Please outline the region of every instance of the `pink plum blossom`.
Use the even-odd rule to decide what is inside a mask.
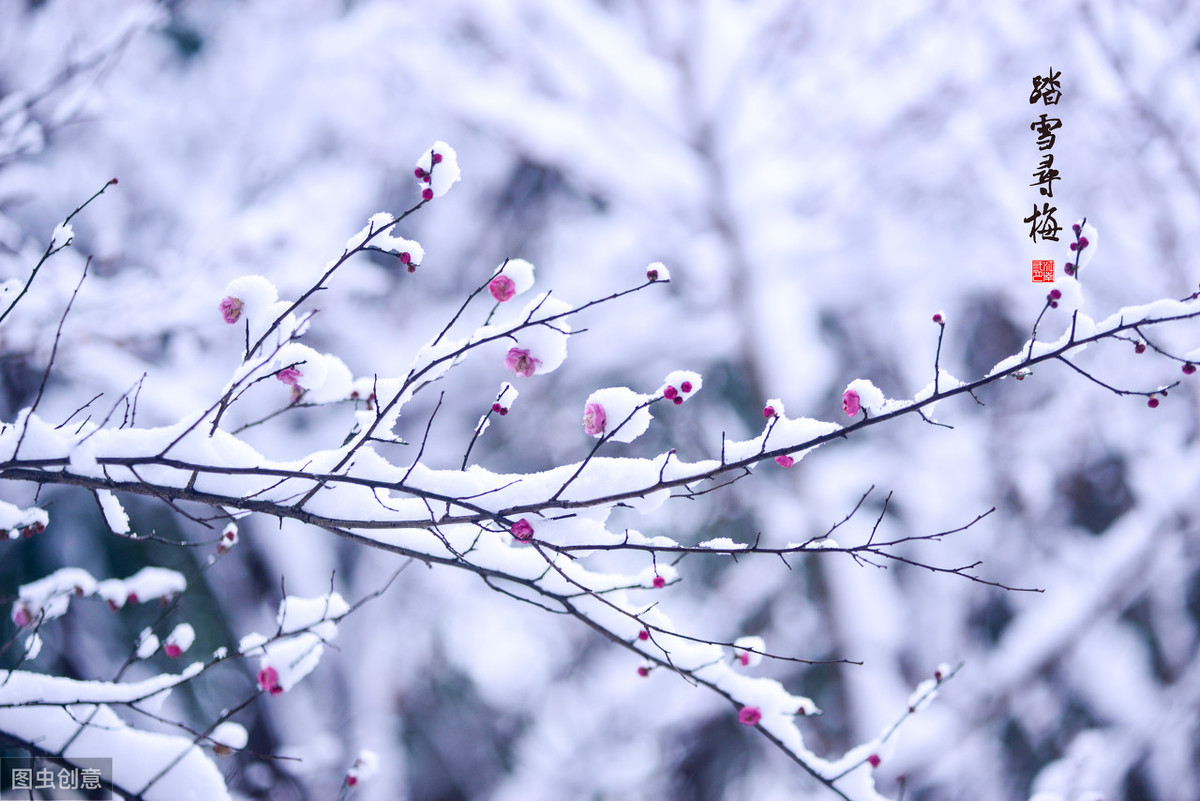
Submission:
[[[666,582],[664,578],[660,575],[656,575],[653,579],[652,583],[654,588],[659,589],[665,587]]]
[[[302,374],[299,370],[293,367],[286,367],[277,372],[276,376],[278,380],[287,385],[292,387],[296,387]]]
[[[263,690],[268,692],[272,695],[277,695],[283,692],[283,688],[279,684],[279,677],[275,668],[271,666],[265,666],[258,672],[257,679],[258,686]]]
[[[881,758],[876,754],[872,754],[868,756],[867,761],[871,766],[873,768],[877,768],[881,762]]]
[[[231,296],[227,296],[220,302],[220,308],[224,321],[229,324],[235,323],[240,319],[244,305],[241,299]]]
[[[519,375],[526,377],[532,376],[542,361],[532,356],[528,349],[512,348],[507,353],[505,357],[505,365],[514,372]]]
[[[599,436],[604,433],[606,426],[606,413],[604,407],[597,403],[588,403],[585,407],[585,412],[583,418],[584,431],[590,436]]]
[[[182,648],[177,643],[167,643],[164,647],[164,653],[170,658],[178,658],[183,652]]]
[[[774,458],[776,463],[783,468],[788,468],[794,465],[794,458],[787,455],[781,455]]]
[[[532,526],[527,519],[521,518],[513,524],[510,530],[513,537],[517,540],[523,542],[527,542],[532,538],[534,530]]]
[[[498,275],[490,281],[488,287],[489,291],[494,298],[499,302],[505,302],[511,299],[516,293],[516,289],[514,281],[509,277],[505,275]]]
[[[752,706],[745,706],[740,709],[738,715],[739,723],[749,726],[754,726],[761,720],[762,714],[759,708]]]
[[[861,408],[860,395],[854,390],[847,390],[843,395],[842,402],[843,410],[847,415],[852,417],[858,414]]]

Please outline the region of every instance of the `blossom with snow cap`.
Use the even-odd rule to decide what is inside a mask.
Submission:
[[[847,389],[844,393],[842,399],[842,407],[845,414],[852,417],[856,416],[859,412],[861,408],[861,400],[859,394],[855,390]]]
[[[739,710],[738,717],[739,723],[749,726],[753,726],[759,723],[762,717],[761,711],[758,707],[750,706],[744,706]]]
[[[277,379],[286,385],[296,388],[303,374],[297,369],[293,367],[287,367],[278,371],[276,374]]]
[[[789,468],[794,465],[795,461],[794,458],[788,455],[780,455],[775,457],[775,460],[778,465],[783,468]]]
[[[676,405],[680,405],[698,391],[702,384],[701,376],[695,372],[683,370],[675,370],[666,376],[663,387],[661,391],[664,398],[671,401]]]
[[[583,419],[584,430],[589,436],[598,437],[602,436],[606,427],[607,417],[604,407],[598,403],[592,402],[586,404]]]
[[[376,753],[367,749],[363,749],[345,775],[344,782],[348,787],[355,787],[359,782],[368,780],[375,774],[378,768],[378,757]]]
[[[194,628],[188,623],[181,623],[174,628],[167,638],[164,644],[164,653],[171,658],[177,658],[190,648],[195,638]]]
[[[534,284],[534,268],[532,264],[524,259],[514,258],[506,260],[496,271],[488,286],[489,292],[497,302],[505,302],[531,289]]]
[[[505,357],[505,365],[516,374],[526,377],[532,376],[542,362],[532,355],[529,349],[515,348],[509,349]]]
[[[490,293],[497,302],[506,302],[514,297],[516,293],[515,289],[515,285],[510,277],[503,275],[498,275],[489,282],[488,288]]]
[[[236,297],[230,296],[226,296],[220,303],[220,308],[223,319],[228,324],[236,323],[241,317],[244,304],[242,300]]]
[[[445,142],[437,141],[430,148],[426,149],[418,160],[414,169],[414,175],[423,186],[422,199],[427,201],[446,194],[453,184],[461,180],[461,170],[458,164],[455,150]]]
[[[279,676],[277,670],[273,667],[269,665],[264,665],[259,671],[257,675],[257,683],[260,689],[267,692],[272,695],[282,694],[283,690],[279,683]]]

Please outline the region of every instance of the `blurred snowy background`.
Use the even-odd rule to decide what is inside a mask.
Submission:
[[[626,452],[716,456],[721,436],[752,437],[767,397],[782,397],[790,414],[840,421],[841,388],[863,376],[894,397],[911,396],[931,380],[938,309],[949,317],[942,365],[963,380],[978,377],[1025,341],[1046,290],[1030,282],[1030,258],[1066,259],[1065,243],[1031,245],[1026,232],[1039,153],[1029,125],[1043,110],[1064,120],[1054,147],[1058,222],[1087,217],[1103,235],[1087,277],[1089,313],[1098,318],[1121,305],[1190,294],[1200,273],[1189,249],[1200,219],[1200,5],[1179,0],[975,3],[922,0],[861,6],[781,0],[250,1],[6,0],[0,4],[0,279],[26,275],[57,222],[114,175],[121,181],[76,220],[76,247],[52,262],[0,339],[3,414],[29,404],[49,354],[52,327],[89,253],[95,269],[66,328],[45,416],[64,416],[99,391],[120,395],[146,371],[138,418],[147,425],[211,404],[242,345],[216,308],[228,279],[258,272],[295,298],[374,211],[399,212],[416,202],[413,161],[436,138],[456,147],[465,180],[398,230],[428,251],[415,276],[386,261],[357,260],[319,297],[310,342],[343,358],[355,373],[396,372],[505,256],[534,261],[541,286],[576,304],[638,283],[651,260],[670,266],[672,285],[592,312],[563,369],[523,384],[521,400],[478,444],[472,457],[496,469],[537,469],[583,457],[590,445],[578,422],[590,390],[619,383],[649,392],[671,368],[703,372],[705,391]],[[1196,388],[1187,381],[1157,408],[1106,393],[1061,365],[937,410],[952,432],[907,419],[819,451],[788,472],[773,468],[696,502],[673,502],[637,527],[690,542],[721,536],[783,544],[823,532],[877,486],[851,530],[863,535],[888,491],[895,492],[883,532],[911,536],[960,526],[994,505],[998,512],[969,531],[906,553],[949,567],[983,560],[981,576],[1046,593],[1013,593],[911,569],[873,570],[836,555],[795,562],[686,560],[665,605],[684,630],[721,640],[761,633],[772,652],[863,661],[863,666],[759,666],[826,710],[803,728],[817,752],[836,752],[875,735],[902,711],[911,688],[942,662],[966,664],[931,708],[910,721],[877,772],[882,790],[913,799],[1025,800],[1034,794],[1175,801],[1200,797],[1200,551]],[[301,762],[238,756],[222,762],[238,794],[269,799],[331,799],[359,747],[378,750],[382,769],[361,798],[451,801],[830,798],[730,714],[728,705],[661,670],[642,680],[632,657],[582,628],[496,595],[473,576],[413,565],[381,599],[344,624],[336,650],[300,688],[243,712],[253,752],[303,757]],[[317,596],[334,584],[350,600],[376,589],[401,562],[295,525],[259,519],[243,528],[243,545],[200,580],[181,610],[208,651],[272,620],[284,576],[289,592]],[[0,594],[66,563],[121,577],[151,562],[195,573],[205,551],[131,544],[107,534],[87,493],[56,493],[46,535],[0,546]],[[109,676],[150,613],[79,606],[49,639],[40,669],[82,677]],[[499,359],[474,361],[448,378],[431,461],[456,465],[476,419],[508,376]],[[1177,379],[1178,367],[1111,342],[1079,357],[1099,377],[1137,390]],[[279,458],[342,442],[350,411],[293,414],[286,437],[265,430],[255,446]],[[250,663],[178,694],[173,712],[201,727],[253,683]],[[161,505],[129,499],[135,530],[180,539],[202,534]],[[1062,71],[1059,106],[1028,105],[1032,77]],[[1200,337],[1193,324],[1153,335],[1161,346],[1194,349]],[[279,406],[282,387],[247,398],[240,421]],[[415,404],[403,433],[418,438],[426,419]],[[1051,312],[1042,332],[1057,336],[1068,318]],[[6,499],[29,501],[26,487],[7,486]]]

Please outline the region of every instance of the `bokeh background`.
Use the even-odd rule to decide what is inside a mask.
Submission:
[[[1067,259],[1065,241],[1032,245],[1027,232],[1039,152],[1029,125],[1044,110],[1063,121],[1053,148],[1060,225],[1086,216],[1102,236],[1086,277],[1087,312],[1097,319],[1124,305],[1191,294],[1199,277],[1191,245],[1200,227],[1200,4],[1175,1],[816,3],[784,0],[242,1],[9,0],[0,4],[0,279],[27,275],[57,222],[114,175],[121,181],[75,220],[75,248],[56,257],[0,336],[3,419],[30,402],[49,356],[52,330],[89,253],[94,270],[67,324],[44,411],[64,417],[98,391],[115,399],[145,373],[138,422],[164,424],[211,403],[241,353],[238,335],[216,309],[228,279],[261,273],[295,298],[373,212],[405,210],[418,199],[413,162],[437,138],[457,148],[464,181],[402,226],[428,253],[412,276],[385,259],[355,261],[318,297],[309,343],[339,355],[357,375],[394,375],[506,256],[535,262],[540,286],[576,304],[637,284],[651,260],[669,265],[673,283],[588,312],[562,369],[524,384],[512,413],[489,428],[472,455],[490,468],[535,470],[582,457],[591,445],[578,425],[584,398],[602,385],[652,391],[671,368],[703,372],[704,392],[619,453],[715,456],[722,436],[753,437],[765,399],[781,397],[790,413],[838,421],[842,387],[868,377],[892,397],[910,397],[932,380],[937,310],[949,318],[941,365],[964,380],[980,376],[1026,341],[1046,291],[1029,280],[1031,258]],[[1045,593],[1010,592],[911,568],[874,569],[833,554],[796,562],[686,560],[664,606],[682,628],[721,640],[761,633],[771,650],[810,659],[859,659],[864,665],[759,666],[826,710],[803,728],[817,752],[834,755],[877,734],[903,711],[912,688],[942,662],[965,664],[931,708],[910,721],[878,771],[880,790],[909,799],[1123,798],[1180,801],[1200,796],[1200,547],[1196,384],[1186,381],[1158,407],[1109,393],[1063,366],[1045,365],[1022,383],[1006,381],[937,409],[953,431],[906,419],[823,448],[787,472],[773,468],[696,502],[676,501],[630,525],[692,543],[719,536],[781,544],[822,533],[875,487],[844,538],[864,537],[892,492],[881,532],[904,537],[955,528],[994,506],[997,512],[967,532],[907,547],[907,557],[951,567],[981,561],[980,577]],[[360,797],[422,801],[795,799],[831,797],[732,717],[727,705],[663,671],[642,680],[633,657],[583,629],[493,593],[473,576],[415,566],[343,628],[338,648],[299,689],[244,711],[253,751],[221,762],[243,798],[331,799],[359,747],[379,751],[382,768]],[[197,626],[199,653],[271,625],[284,577],[289,593],[366,595],[401,563],[296,525],[251,521],[235,554],[201,574],[207,550],[131,544],[107,534],[89,495],[50,493],[52,527],[38,539],[0,544],[0,595],[65,563],[121,577],[148,563],[178,567],[194,579],[180,616]],[[80,605],[48,635],[38,669],[87,678],[110,676],[151,613]],[[429,461],[453,466],[506,373],[500,359],[471,359],[447,379]],[[349,410],[296,412],[247,434],[264,453],[282,458],[342,442]],[[1182,377],[1177,364],[1111,341],[1079,356],[1079,365],[1120,388],[1149,390]],[[168,709],[200,728],[253,684],[251,664],[200,680]],[[135,530],[184,541],[210,536],[160,505],[129,499]],[[1147,333],[1159,347],[1181,353],[1200,344],[1191,324]],[[1030,106],[1031,79],[1061,70],[1060,105]],[[246,398],[239,423],[286,402],[280,387]],[[409,407],[400,433],[419,438],[433,398]],[[1052,311],[1041,330],[1056,337],[1068,319]],[[32,489],[13,484],[3,497],[28,502]]]

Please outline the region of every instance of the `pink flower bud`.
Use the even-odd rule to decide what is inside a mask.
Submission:
[[[771,418],[776,416],[776,411],[774,407],[770,405],[766,405],[763,410],[763,416],[767,418]]]
[[[513,298],[516,293],[515,284],[511,278],[502,274],[494,277],[490,282],[488,286],[490,294],[499,302],[505,302]]]
[[[1050,291],[1049,296],[1051,300],[1057,300],[1061,298],[1062,294],[1061,290],[1055,288]]]
[[[240,319],[244,306],[243,301],[236,297],[228,296],[223,299],[220,303],[220,308],[223,319],[228,324],[236,323]]]
[[[744,652],[738,657],[738,661],[744,666],[749,666],[750,660],[750,655],[748,652]]]
[[[533,357],[528,349],[512,348],[507,353],[505,359],[505,363],[508,368],[517,374],[526,377],[532,376],[542,361]]]
[[[674,386],[669,385],[664,389],[663,394],[664,398],[669,400],[673,400],[678,396],[678,392]]]
[[[164,653],[170,658],[178,658],[183,653],[182,648],[177,644],[173,643],[169,643],[164,646]]]
[[[932,317],[932,321],[940,325],[944,325],[945,321],[943,314],[939,312],[940,313],[935,313]]]
[[[408,252],[401,252],[398,257],[400,262],[404,264],[411,264],[411,254]]]
[[[690,381],[683,381],[680,386],[681,391],[686,394],[691,393],[693,386]]]
[[[432,188],[425,188],[421,194],[423,200],[427,201],[432,200],[434,194]]]
[[[32,622],[32,615],[29,609],[22,603],[18,603],[13,606],[11,616],[14,624],[22,628],[28,625]]]
[[[414,168],[414,176],[418,179],[423,179],[426,175],[426,171],[420,167]]]
[[[786,455],[775,456],[776,463],[783,468],[790,468],[794,463],[793,457]]]
[[[652,583],[654,588],[659,589],[665,587],[666,582],[664,578],[660,575],[656,575],[654,578]]]
[[[854,390],[848,390],[843,393],[842,403],[844,413],[852,417],[857,415],[861,408],[860,395]]]
[[[646,641],[650,639],[650,634],[648,630],[642,629],[638,634],[638,639],[642,641]]]
[[[512,525],[510,532],[515,539],[522,542],[527,542],[532,538],[534,531],[533,527],[526,518],[521,518]]]
[[[646,666],[638,666],[637,671],[639,676],[644,678],[649,676],[650,672],[650,668]]]
[[[289,386],[296,387],[302,374],[298,369],[291,367],[286,367],[277,372],[276,376],[279,381]]]
[[[350,787],[354,787],[358,782],[358,777],[350,774],[345,775],[345,784]]]
[[[653,282],[658,280],[658,271],[655,269],[649,269],[646,274],[647,280]]]
[[[762,717],[762,714],[759,708],[751,706],[744,706],[739,710],[738,717],[739,723],[749,726],[753,726],[759,723]]]
[[[1148,399],[1147,405],[1151,408],[1156,408],[1159,406],[1160,402],[1158,398],[1153,396]]]
[[[677,395],[671,399],[674,405],[681,405],[684,401],[682,396]]]
[[[1089,240],[1085,237],[1080,237],[1078,244],[1079,244],[1079,249],[1081,250],[1085,248],[1089,245]]]
[[[597,403],[588,403],[585,407],[585,412],[583,418],[584,432],[590,436],[599,436],[603,434],[606,426],[606,413],[603,407]]]
[[[880,765],[881,761],[880,757],[876,754],[872,754],[868,756],[867,761],[871,766],[872,768],[876,768]]]
[[[265,666],[258,672],[257,681],[258,685],[262,690],[267,692],[272,695],[277,695],[283,692],[283,688],[279,684],[279,679],[278,674],[275,668],[271,666]]]
[[[1193,375],[1196,371],[1196,366],[1191,363],[1185,363],[1182,368],[1182,372],[1187,375]]]
[[[1146,349],[1146,345],[1141,342],[1135,343],[1135,353],[1140,354],[1144,353]]]
[[[431,159],[433,164],[440,164],[443,160],[443,155],[439,153],[434,152]]]
[[[1073,276],[1075,272],[1075,266],[1071,263],[1067,263],[1064,267],[1064,273],[1068,276]]]

